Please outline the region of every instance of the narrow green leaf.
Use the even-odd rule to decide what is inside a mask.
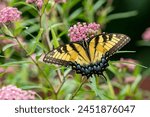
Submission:
[[[67,68],[69,69],[65,70],[64,75],[66,77],[68,73],[71,73],[69,72],[73,70],[71,68]]]
[[[25,86],[19,88],[26,90],[35,89],[42,89],[44,87],[40,86],[34,85],[36,86],[31,85],[33,86]]]
[[[135,80],[133,84],[131,86],[131,91],[134,92],[138,86],[141,80],[142,80],[142,76],[140,75],[138,75]]]
[[[13,43],[5,45],[2,49],[2,51],[4,51],[9,48],[14,46],[18,44],[11,44]]]
[[[97,96],[101,99],[106,99],[106,98],[102,93],[97,87],[96,82],[96,78],[93,76],[92,75],[91,82],[89,85],[95,93],[96,95]]]
[[[64,25],[64,23],[57,23],[52,25],[49,27],[49,31],[51,28],[55,29],[53,28],[59,27]]]
[[[118,51],[114,54],[123,53],[136,53],[136,51]]]
[[[38,10],[32,5],[25,2],[17,2],[13,5],[17,6],[18,5],[24,5],[28,6],[32,8],[36,11],[38,12]]]
[[[53,39],[52,40],[54,47],[55,48],[57,48],[59,45],[59,43],[56,35],[52,27],[51,30]]]
[[[1,58],[4,58],[5,56],[0,55]]]
[[[124,86],[121,90],[119,94],[121,96],[125,96],[130,93],[130,86],[128,84]]]
[[[95,12],[107,1],[105,0],[98,0],[94,5],[94,10]]]
[[[76,18],[77,18],[77,16],[84,10],[81,8],[79,8],[73,12],[69,17],[69,19],[70,21]]]
[[[12,66],[21,64],[28,63],[33,63],[30,61],[16,61],[14,62],[10,62],[0,65],[1,66]]]
[[[142,41],[138,41],[137,44],[139,46],[150,46],[150,42],[148,41],[140,40]]]
[[[27,36],[30,32],[30,34],[35,32],[39,30],[40,28],[41,27],[37,24],[35,24],[29,27],[28,28],[26,31],[26,33],[23,33],[23,36]],[[27,32],[28,32],[28,33],[27,34]]]
[[[14,37],[13,36],[13,35],[10,30],[9,30],[5,24],[4,23],[1,29],[6,36]]]
[[[39,31],[39,32],[36,38],[35,39],[34,44],[32,48],[28,54],[29,55],[33,54],[38,44],[41,37],[43,33],[43,29],[42,27]]]
[[[105,71],[104,74],[105,78],[106,77],[109,90],[110,93],[109,94],[113,100],[114,99],[116,98],[114,90],[111,82],[110,79],[109,79],[107,74],[106,73]]]
[[[107,22],[111,21],[112,20],[126,18],[135,16],[139,13],[136,11],[130,11],[128,12],[124,12],[120,13],[112,14],[108,16],[107,17]]]

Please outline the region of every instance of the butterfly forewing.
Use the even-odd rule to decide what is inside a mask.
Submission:
[[[100,35],[99,35],[90,40],[89,45],[89,50],[91,58],[91,63],[99,62],[100,61],[102,56],[105,55],[106,52],[109,53],[109,56],[113,55],[114,53],[115,52],[120,49],[131,40],[130,39],[128,36],[121,34],[112,34],[114,33],[106,34],[105,33]]]
[[[115,42],[115,45],[111,48],[110,49],[108,52],[109,52],[110,56],[114,54],[115,52],[119,50],[124,46],[130,41],[130,38],[127,36],[123,34],[110,34],[108,35],[112,35],[112,40],[111,38],[112,42]],[[117,41],[116,42],[116,40],[117,40]]]
[[[63,46],[61,46],[57,48],[45,55],[44,59],[43,60],[44,62],[58,64],[58,65],[62,65],[66,66],[70,65],[70,64],[75,62],[82,65],[84,64],[88,64],[89,63],[89,59],[86,54],[86,52],[85,52],[83,47],[79,44],[75,43],[70,43],[72,44],[67,44]]]

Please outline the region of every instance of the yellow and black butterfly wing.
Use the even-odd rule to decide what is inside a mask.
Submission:
[[[56,64],[61,65],[67,66],[71,64],[72,63],[77,63],[81,65],[88,64],[89,64],[90,61],[86,54],[85,50],[84,49],[80,44],[76,43],[69,43],[71,44],[67,44],[59,47],[53,50],[47,54],[45,56],[43,60],[44,62]]]
[[[106,54],[107,53],[109,57],[113,55],[115,52],[119,50],[130,41],[130,38],[127,36],[123,34],[117,34],[113,33],[105,34],[107,33],[103,33],[99,35],[94,37],[94,38],[89,41],[89,49],[91,61],[92,63],[99,62],[101,60],[102,56]]]

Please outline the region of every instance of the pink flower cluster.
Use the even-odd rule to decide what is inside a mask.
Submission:
[[[57,3],[65,3],[67,1],[65,0],[53,0]]]
[[[82,40],[87,40],[91,37],[95,35],[99,32],[100,28],[100,25],[99,24],[93,23],[88,24],[86,23],[82,23],[78,22],[78,23],[74,25],[71,27],[70,27],[68,36],[69,36],[72,42],[74,42]]]
[[[136,60],[132,59],[128,58],[130,59],[126,59],[122,58],[121,57],[120,62],[122,62],[115,65],[119,68],[122,69],[126,68],[128,71],[133,72],[135,69],[136,65],[135,64],[138,63]],[[133,64],[129,64],[132,63],[133,63]],[[126,62],[128,63],[125,63]]]
[[[10,7],[7,7],[3,8],[0,12],[0,23],[5,23],[18,20],[19,19],[20,19],[21,12],[17,10],[19,9],[11,7]]]
[[[26,0],[27,3],[33,3],[37,6],[39,7],[37,8],[42,8],[43,4],[43,0]]]
[[[146,41],[150,41],[150,27],[149,28],[148,27],[142,35],[142,38]]]
[[[0,100],[31,100],[35,99],[35,92],[30,90],[26,91],[22,90],[23,89],[17,88],[18,87],[11,85],[7,85],[9,86],[3,87],[0,89]]]

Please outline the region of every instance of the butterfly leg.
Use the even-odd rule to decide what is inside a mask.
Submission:
[[[99,74],[96,74],[101,78],[102,77],[105,81],[106,82],[107,82],[107,78],[105,77],[103,73]]]

